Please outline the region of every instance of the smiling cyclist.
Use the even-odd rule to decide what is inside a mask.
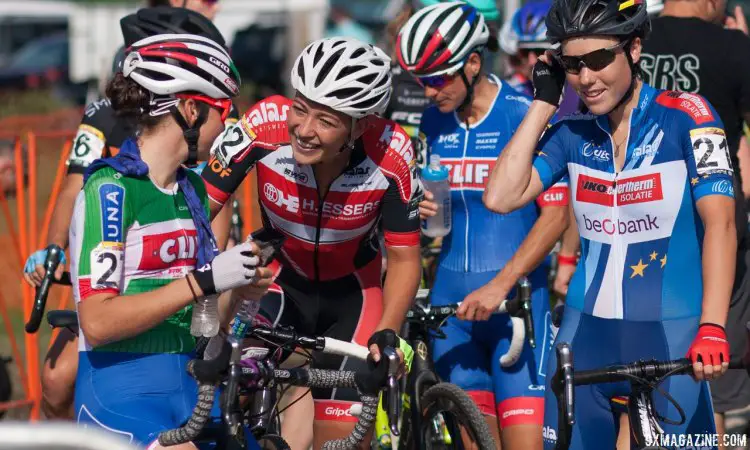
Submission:
[[[408,135],[394,122],[377,116],[385,110],[391,94],[390,60],[381,49],[349,38],[327,38],[311,42],[296,59],[291,74],[295,97],[272,96],[255,105],[215,143],[210,164],[202,173],[215,209],[220,208],[253,167],[256,173],[258,194],[264,227],[282,232],[287,237],[275,266],[275,284],[262,301],[260,314],[273,324],[290,325],[302,333],[327,336],[377,348],[387,345],[399,347],[403,341],[396,337],[417,290],[421,276],[418,205],[423,195],[415,171],[414,151]],[[347,411],[357,394],[347,389],[326,390],[313,389],[314,414],[309,397],[288,410],[281,433],[293,448],[307,449],[314,438],[316,449],[329,439],[347,436],[356,421]],[[361,367],[362,362],[324,354],[313,359],[313,367],[337,369]],[[379,223],[384,231],[388,271],[381,286],[381,257],[377,237]],[[306,390],[292,390],[289,398],[296,398]]]
[[[582,241],[582,256],[568,291],[565,314],[556,340],[570,343],[576,368],[581,370],[643,359],[669,360],[689,357],[697,380],[716,378],[728,369],[729,350],[724,329],[734,276],[734,260],[737,249],[731,167],[723,127],[714,108],[699,95],[654,89],[640,80],[638,66],[643,40],[650,30],[645,2],[606,0],[557,0],[547,16],[548,35],[561,45],[559,54],[545,54],[534,68],[535,101],[512,139],[500,155],[483,198],[488,207],[504,213],[523,207],[559,178],[569,173],[575,215]],[[573,430],[571,449],[613,448],[618,425],[608,399],[629,393],[628,383],[576,387],[577,416]],[[663,386],[682,408],[687,418],[682,425],[661,424],[666,434],[715,433],[708,385],[687,376],[673,376]],[[574,87],[592,114],[564,119],[545,132],[549,119],[555,114],[565,78]],[[545,448],[553,449],[557,438],[557,405],[548,380],[545,410]],[[671,417],[665,396],[655,396],[654,401],[658,413]],[[548,360],[548,371],[557,366],[554,353]]]
[[[474,7],[462,2],[447,2],[420,9],[401,29],[397,51],[399,63],[423,85],[425,94],[436,105],[425,110],[420,127],[420,139],[428,155],[437,155],[450,170],[452,231],[444,238],[434,286],[431,291],[431,304],[439,306],[463,301],[456,318],[451,318],[442,329],[446,337],[433,342],[436,369],[442,378],[465,389],[479,407],[499,443],[506,449],[540,448],[543,412],[544,356],[551,343],[547,327],[549,304],[546,284],[548,265],[542,263],[566,226],[567,208],[567,187],[562,184],[539,196],[538,208],[532,204],[520,211],[504,215],[492,213],[482,204],[481,196],[496,157],[521,122],[531,100],[494,75],[485,72],[484,53],[497,48],[483,17]],[[485,302],[508,298],[521,276],[528,276],[533,286],[533,314],[541,323],[536,329],[537,349],[524,348],[520,361],[508,368],[500,367],[498,360],[509,348],[512,331],[508,314],[491,316],[492,311],[484,308]],[[437,204],[425,200],[420,206],[424,216],[434,215]],[[488,322],[472,324],[472,319]]]

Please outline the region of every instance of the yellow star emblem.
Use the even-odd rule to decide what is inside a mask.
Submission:
[[[664,268],[665,264],[666,266],[667,259],[667,255],[665,254],[660,260],[661,264],[661,268]]]
[[[650,257],[650,261],[653,261],[657,259],[658,255],[658,253],[654,251],[648,256]]]
[[[698,177],[695,177],[691,179],[691,185],[697,185],[699,181]]]
[[[648,264],[644,264],[640,258],[639,261],[637,265],[630,266],[633,271],[630,278],[632,278],[638,275],[642,277],[644,276],[644,271],[648,266]]]
[[[537,152],[537,156],[546,156],[546,152],[545,154],[542,150],[538,150]]]

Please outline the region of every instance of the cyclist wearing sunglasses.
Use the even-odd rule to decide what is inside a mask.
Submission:
[[[496,46],[481,15],[473,7],[461,2],[449,2],[421,9],[401,29],[397,51],[400,64],[423,84],[426,94],[435,104],[423,113],[420,135],[428,154],[440,154],[442,164],[450,168],[453,230],[444,238],[431,299],[433,306],[464,301],[457,319],[451,319],[443,329],[447,339],[435,340],[433,357],[441,377],[465,389],[481,409],[497,440],[502,428],[502,446],[507,449],[540,448],[543,410],[544,356],[552,340],[546,338],[548,328],[542,325],[548,313],[547,265],[542,263],[567,224],[567,187],[559,186],[540,196],[538,210],[534,205],[509,215],[494,214],[483,206],[481,196],[494,160],[526,113],[530,99],[493,75],[482,72],[484,49],[494,50]],[[528,274],[533,284],[533,315],[541,319],[536,338],[539,343],[537,349],[525,348],[520,361],[510,368],[500,368],[498,357],[508,349],[511,334],[508,315],[493,315],[481,306],[487,299],[504,298],[510,294],[519,277]],[[426,200],[419,206],[424,216],[434,214],[437,205]],[[469,320],[489,320],[483,323],[473,323]]]
[[[641,81],[638,70],[642,41],[651,29],[645,3],[631,0],[560,0],[554,3],[546,20],[550,39],[561,44],[559,54],[543,56],[534,69],[535,98],[522,124],[499,157],[484,195],[485,205],[504,214],[524,206],[557,179],[569,173],[574,212],[582,242],[582,254],[566,298],[565,315],[556,339],[571,344],[576,368],[581,370],[643,359],[669,360],[685,357],[692,359],[695,379],[715,379],[728,369],[729,350],[724,329],[733,281],[737,244],[735,232],[732,170],[721,120],[709,102],[694,94],[657,90]],[[630,394],[627,384],[576,387],[577,414],[570,449],[613,448],[618,425],[608,398]],[[674,376],[662,388],[683,408],[686,418],[682,424],[660,423],[666,434],[676,435],[714,433],[713,413],[707,384],[687,376]],[[565,79],[574,87],[591,113],[564,119],[545,131],[558,106]],[[553,449],[557,438],[557,406],[549,383],[545,406],[545,448]],[[675,420],[664,395],[653,397],[657,413]],[[552,353],[547,367],[555,367],[557,357]]]
[[[183,425],[191,415],[198,388],[185,367],[194,356],[195,341],[190,329],[192,306],[201,296],[218,296],[220,319],[227,324],[234,304],[241,298],[260,298],[271,283],[271,270],[258,266],[258,246],[245,242],[219,255],[209,224],[209,200],[201,177],[183,166],[207,158],[211,145],[224,129],[222,117],[228,108],[225,101],[239,92],[240,77],[224,47],[209,38],[188,34],[161,34],[141,40],[130,46],[121,71],[108,84],[107,93],[117,114],[130,118],[139,131],[135,138],[125,140],[116,156],[94,161],[84,174],[84,185],[76,200],[70,234],[73,290],[80,322],[79,351],[80,358],[75,393],[77,423],[102,428],[143,447],[160,448],[156,440],[160,432]],[[177,446],[184,449],[195,448],[192,444]],[[218,401],[213,412],[218,415]]]
[[[135,131],[130,121],[115,114],[109,99],[103,98],[87,106],[83,118],[73,142],[68,162],[68,169],[53,214],[47,241],[62,248],[67,247],[70,222],[74,201],[83,184],[83,175],[90,163],[99,158],[113,156],[127,138],[133,136]],[[42,373],[42,407],[46,417],[50,419],[73,419],[73,398],[78,356],[77,347],[77,338],[66,330],[62,330],[48,353]],[[160,33],[187,33],[208,37],[224,46],[223,36],[206,17],[187,8],[158,7],[140,9],[137,13],[126,16],[120,21],[125,44],[129,46],[141,39]],[[38,286],[44,273],[43,265],[47,252],[43,249],[35,252],[30,256],[24,269],[24,278],[31,284]],[[212,222],[220,248],[224,248],[228,235],[229,209]],[[231,125],[238,119],[237,112],[235,108],[224,123]],[[64,269],[63,263],[59,267],[58,278]]]

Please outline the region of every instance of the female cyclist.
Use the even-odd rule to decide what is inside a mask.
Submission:
[[[84,185],[75,202],[70,238],[74,293],[80,322],[78,374],[75,389],[76,421],[117,433],[137,444],[157,448],[155,440],[160,432],[181,425],[190,416],[198,388],[185,369],[196,343],[190,331],[192,305],[198,297],[219,294],[220,312],[226,323],[236,299],[262,296],[270,282],[271,270],[257,267],[256,246],[246,242],[215,256],[216,243],[209,225],[208,199],[201,177],[182,167],[207,157],[210,146],[223,130],[223,122],[231,108],[231,97],[237,94],[240,80],[233,63],[223,47],[211,39],[189,34],[166,34],[143,39],[130,47],[121,72],[116,74],[106,91],[117,114],[130,117],[138,128],[137,138],[124,141],[117,156],[92,162],[84,177]],[[194,448],[190,443],[180,448]]]
[[[73,142],[68,162],[68,168],[59,197],[56,202],[46,241],[63,249],[67,247],[71,217],[75,200],[83,185],[83,177],[88,166],[96,159],[111,156],[117,152],[123,141],[134,135],[135,131],[129,118],[117,116],[108,98],[102,98],[88,105]],[[42,409],[47,419],[73,419],[74,388],[78,361],[78,345],[76,335],[63,328],[48,352],[42,372]],[[174,33],[179,34],[194,34],[209,38],[225,46],[222,35],[209,19],[197,12],[187,8],[175,7],[155,7],[142,9],[121,19],[120,23],[125,44],[129,46],[144,38],[158,34]],[[48,253],[45,248],[31,254],[24,267],[24,278],[30,285],[39,286],[44,275],[43,264]],[[231,211],[227,207],[211,222],[219,248],[223,249],[228,239],[229,222]],[[235,108],[224,123],[229,127],[239,119]],[[57,274],[58,280],[64,269],[65,258],[63,253],[63,263],[59,266]]]
[[[212,159],[203,174],[214,209],[219,209],[254,166],[264,227],[278,230],[287,236],[275,268],[275,284],[261,304],[261,314],[274,324],[291,325],[301,332],[354,341],[372,347],[400,344],[393,330],[399,330],[416,292],[421,276],[418,205],[422,195],[415,173],[414,152],[408,135],[394,122],[378,117],[386,108],[391,92],[390,59],[379,48],[348,38],[328,38],[312,42],[301,52],[291,71],[292,85],[297,92],[292,100],[277,95],[261,101],[244,114],[239,123],[228,129],[212,149]],[[316,449],[326,440],[348,435],[355,420],[347,410],[356,399],[352,390],[313,390],[314,412],[309,397],[288,411],[282,426],[282,435],[295,448],[307,449],[314,437]],[[313,366],[333,369],[355,367],[362,363],[333,356],[315,358]],[[384,232],[387,256],[387,277],[381,286],[381,258],[377,237],[380,223]],[[295,390],[289,398],[305,395],[304,390]]]
[[[669,360],[685,357],[692,359],[697,380],[716,378],[727,370],[729,351],[724,328],[734,276],[734,260],[737,249],[731,167],[722,125],[713,107],[698,95],[653,89],[638,78],[638,66],[643,40],[650,28],[645,2],[606,0],[561,0],[554,3],[547,19],[548,35],[561,45],[559,53],[543,55],[534,70],[535,99],[519,129],[500,155],[484,195],[485,205],[504,214],[522,207],[564,174],[570,175],[575,214],[582,241],[582,256],[568,291],[564,318],[556,340],[571,343],[576,368],[582,370],[645,359]],[[614,448],[617,423],[608,399],[629,393],[628,383],[576,387],[576,414],[571,449]],[[663,386],[685,412],[686,419],[682,425],[661,424],[667,434],[714,433],[712,406],[706,384],[685,376],[673,376]],[[545,133],[547,123],[555,113],[566,77],[592,113],[560,121]],[[557,405],[548,382],[545,410],[545,448],[553,449],[557,438]],[[671,418],[665,396],[654,396],[656,411]],[[557,365],[554,352],[548,360],[548,371]],[[492,302],[483,307],[492,310]]]
[[[502,444],[505,449],[542,448],[543,389],[545,374],[543,359],[551,343],[547,326],[541,326],[548,320],[547,265],[541,264],[566,226],[567,187],[559,186],[539,197],[539,209],[532,205],[512,214],[500,215],[488,211],[481,202],[481,195],[496,157],[521,122],[531,100],[494,76],[483,71],[484,49],[494,50],[497,44],[490,36],[483,17],[471,6],[462,2],[442,3],[419,10],[401,29],[397,51],[400,64],[420,81],[427,97],[436,104],[424,112],[420,128],[420,138],[428,154],[438,154],[442,164],[449,166],[452,198],[452,232],[444,238],[431,300],[434,306],[464,301],[457,320],[452,318],[443,329],[447,338],[435,340],[433,354],[438,372],[443,378],[465,389],[484,413],[499,444],[498,430],[502,431]],[[509,316],[477,312],[476,305],[489,299],[503,299],[512,293],[518,278],[528,275],[532,283],[534,316],[540,318],[537,334],[538,349],[525,348],[520,361],[511,367],[501,368],[497,359],[508,350],[512,332]],[[420,206],[424,216],[435,214],[436,204],[427,200]],[[472,323],[464,320],[489,319],[487,323]]]

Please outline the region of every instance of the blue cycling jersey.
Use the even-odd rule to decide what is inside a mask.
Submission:
[[[623,169],[617,173],[614,168],[613,143],[607,116],[578,115],[564,119],[553,126],[542,138],[534,165],[545,187],[569,174],[573,205],[581,238],[581,258],[567,295],[567,304],[583,313],[599,317],[641,321],[658,321],[699,316],[702,303],[702,278],[701,249],[703,228],[695,203],[706,195],[733,196],[732,172],[727,143],[719,116],[710,104],[701,97],[693,94],[657,90],[644,84],[641,90],[638,105],[632,112]]]
[[[529,205],[509,214],[499,214],[489,211],[482,202],[482,194],[498,155],[510,139],[522,120],[531,102],[529,97],[518,92],[509,85],[490,74],[490,81],[498,85],[499,89],[488,113],[478,122],[467,127],[455,113],[442,113],[435,107],[429,107],[423,114],[419,135],[420,145],[430,154],[440,154],[442,164],[450,168],[450,177],[452,205],[452,232],[443,239],[439,265],[455,272],[479,272],[500,270],[513,255],[525,238],[539,215],[534,205]],[[562,183],[541,196],[540,204],[567,205],[566,184]]]

